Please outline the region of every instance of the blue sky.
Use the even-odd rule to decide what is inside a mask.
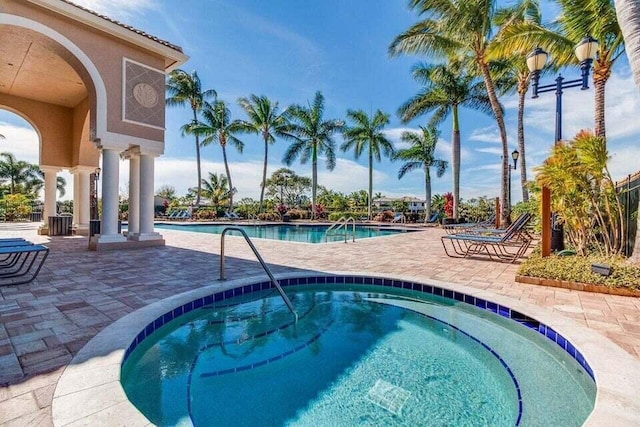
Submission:
[[[397,107],[420,89],[410,76],[410,66],[426,58],[410,57],[389,58],[386,49],[395,36],[418,19],[407,7],[407,0],[309,0],[303,1],[225,0],[74,0],[78,3],[182,46],[190,60],[181,67],[187,71],[197,70],[205,88],[212,88],[231,106],[233,118],[245,118],[235,102],[240,96],[265,95],[279,102],[282,109],[293,103],[306,104],[319,89],[326,99],[325,118],[344,118],[347,109],[382,110],[392,115],[386,134],[399,146],[399,134],[428,121],[427,116],[402,125],[395,114]],[[640,109],[639,91],[634,85],[624,57],[615,67],[613,76],[607,86],[607,129],[613,178],[621,178],[640,169],[640,122],[636,118]],[[462,153],[461,196],[466,199],[483,195],[494,197],[499,194],[500,142],[494,120],[488,116],[463,109],[461,117]],[[156,162],[156,187],[166,184],[173,185],[180,195],[196,184],[194,143],[191,137],[180,137],[179,127],[190,120],[189,109],[167,108],[166,153]],[[527,99],[526,121],[527,159],[530,169],[543,162],[553,142],[555,97],[550,92],[535,100]],[[241,136],[246,145],[243,155],[230,149],[231,175],[240,197],[258,197],[264,146],[256,136]],[[319,184],[339,191],[348,192],[367,188],[366,159],[354,160],[352,153],[338,153],[338,165],[332,173],[320,167]],[[423,174],[414,171],[398,181],[397,174],[400,164],[385,160],[375,165],[374,191],[390,196],[411,195],[421,197],[424,193]],[[37,139],[26,123],[10,113],[0,112],[0,133],[6,136],[2,151],[9,151],[26,160],[37,162]],[[593,127],[593,90],[585,92],[575,89],[564,92],[564,137],[569,137],[580,129]],[[203,147],[203,173],[224,171],[219,146]],[[503,96],[511,150],[516,147],[516,98]],[[437,152],[440,158],[450,160],[450,119],[443,123]],[[283,166],[282,157],[288,142],[278,141],[270,147],[269,173]],[[451,191],[451,174],[449,170],[442,178],[433,179],[433,193]],[[121,191],[126,194],[128,166],[121,164]],[[291,166],[298,174],[310,176],[310,166],[295,163]],[[514,175],[513,200],[521,199],[518,176]],[[545,3],[543,19],[550,20],[555,12],[553,7]],[[576,69],[562,72],[569,78],[577,77],[580,72]],[[336,141],[338,147],[342,141],[338,134]]]

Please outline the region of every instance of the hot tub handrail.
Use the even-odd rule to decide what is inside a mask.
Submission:
[[[240,232],[267,274],[287,306],[294,316],[296,321],[298,320],[298,315],[293,306],[290,300],[282,288],[278,281],[274,276],[257,249],[250,239],[245,230],[239,227],[231,226],[223,228],[221,235],[220,269],[220,280],[225,280],[224,268],[225,256],[224,248],[225,236],[228,231],[236,231]]]

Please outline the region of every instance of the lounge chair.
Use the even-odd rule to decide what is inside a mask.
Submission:
[[[438,211],[439,212],[434,212],[431,216],[426,222],[427,223],[432,224],[437,222],[439,218],[440,212]]]
[[[167,217],[167,219],[175,219],[177,216],[181,211],[177,210],[172,210],[170,214]]]
[[[42,245],[27,244],[29,245],[11,246],[0,247],[0,257],[4,255],[4,259],[0,263],[0,286],[9,285],[15,285],[28,283],[35,279],[43,265],[49,253],[49,248]]]
[[[399,223],[397,222],[404,223],[406,220],[404,214],[400,213],[396,213],[392,221],[392,223]]]
[[[443,227],[447,234],[453,234],[467,231],[476,229],[487,228],[495,224],[495,214],[492,214],[489,218],[483,221],[472,223],[448,224]]]
[[[234,212],[225,212],[224,217],[224,218],[236,220],[240,220],[241,218],[239,215]]]
[[[479,255],[487,255],[491,260],[495,259],[507,262],[513,262],[523,256],[530,245],[532,240],[531,236],[523,229],[531,218],[531,214],[525,214],[522,218],[507,229],[495,233],[483,234],[454,234],[442,236],[441,241],[446,254],[450,257],[464,258]],[[451,251],[447,248],[450,247]]]

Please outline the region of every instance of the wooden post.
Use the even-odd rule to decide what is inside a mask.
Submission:
[[[548,187],[542,187],[541,209],[542,243],[542,257],[548,257],[551,252],[551,206],[550,191]]]
[[[500,198],[496,196],[495,203],[495,228],[499,229],[501,225],[501,213]]]

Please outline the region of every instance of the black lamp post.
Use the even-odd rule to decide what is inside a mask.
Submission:
[[[99,220],[98,203],[98,183],[100,175],[101,170],[98,166],[92,175],[93,175],[93,190],[91,196],[92,201],[91,206],[91,220]]]
[[[539,86],[539,79],[540,73],[546,63],[548,56],[547,52],[538,47],[527,56],[527,65],[531,73],[532,89],[533,93],[532,98],[537,98],[539,93],[549,92],[555,90],[556,96],[555,127],[555,144],[562,140],[562,97],[563,89],[575,87],[580,87],[582,91],[588,89],[588,77],[592,62],[598,50],[599,45],[597,40],[590,36],[585,36],[575,48],[575,54],[580,64],[581,72],[581,78],[567,81],[560,75],[555,79],[556,84],[550,84]],[[550,236],[551,243],[550,244],[551,250],[562,250],[564,247],[563,232],[562,225],[555,222],[555,214],[552,214],[551,224],[546,224],[543,220],[543,256],[546,256],[545,241],[545,236]],[[545,201],[548,196],[548,189],[543,189],[543,213],[548,207],[549,202]]]
[[[511,156],[513,160],[513,165],[509,165],[509,183],[508,194],[509,198],[508,200],[509,212],[511,212],[512,205],[511,200],[511,171],[517,169],[517,163],[519,156],[519,152],[515,149],[511,154]]]
[[[582,71],[581,78],[567,81],[560,74],[555,80],[556,84],[539,85],[539,77],[549,55],[542,49],[538,47],[527,56],[527,65],[531,73],[532,89],[533,91],[532,98],[538,98],[538,94],[548,92],[555,91],[556,95],[555,143],[559,142],[562,138],[562,99],[563,89],[575,87],[580,87],[582,91],[588,89],[588,78],[591,65],[599,46],[598,41],[590,36],[586,36],[575,48],[575,53],[577,58],[580,62],[580,67]]]

